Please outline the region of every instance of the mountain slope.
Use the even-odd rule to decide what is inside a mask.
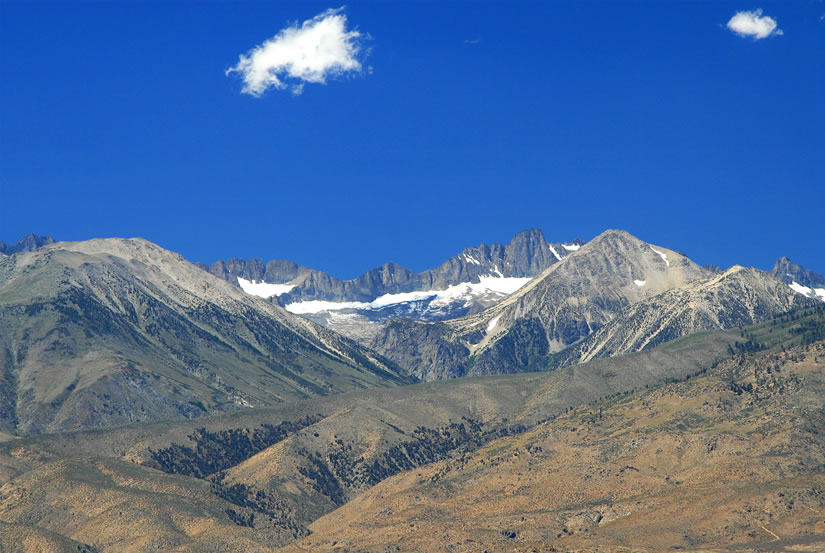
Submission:
[[[825,421],[825,342],[820,341],[809,346],[733,358],[696,377],[629,395],[620,394],[579,408],[517,436],[502,438],[473,452],[391,477],[310,526],[312,534],[280,551],[292,553],[304,551],[374,551],[447,552],[573,551],[609,553],[678,551],[701,552],[822,551],[825,546],[825,436],[821,431]]]
[[[396,550],[514,550],[525,544],[542,550],[535,539],[572,541],[587,528],[582,509],[608,524],[627,509],[659,526],[670,516],[656,520],[657,488],[648,487],[652,473],[635,474],[653,464],[665,492],[673,493],[691,470],[712,472],[727,460],[746,463],[777,462],[779,440],[768,433],[776,421],[802,427],[821,411],[821,384],[787,364],[825,362],[823,307],[785,315],[741,332],[760,345],[764,339],[776,349],[754,365],[736,342],[740,333],[712,332],[694,334],[646,352],[600,360],[551,372],[432,382],[393,389],[370,389],[188,421],[135,424],[111,429],[17,438],[0,445],[0,547],[11,548],[24,536],[63,537],[114,553],[232,550],[272,551],[303,536],[294,546],[305,550],[376,551]],[[787,443],[794,453],[785,466],[807,477],[822,464],[809,452],[822,450],[804,431]],[[737,506],[720,502],[741,516],[730,530],[725,516],[717,530],[723,537],[737,536],[754,503]],[[817,505],[794,494],[817,483],[809,478],[796,487],[790,479],[779,483],[783,492],[806,509]],[[643,550],[649,538],[645,533],[624,536],[631,550]],[[474,543],[444,540],[464,531],[453,523],[461,518]],[[784,403],[752,404],[784,391],[794,393]],[[713,395],[694,395],[689,386],[708,381]],[[596,541],[588,551],[611,551],[612,541]],[[690,448],[684,446],[697,427],[702,439]],[[668,534],[654,551],[667,541],[680,546],[681,535]],[[606,526],[596,540],[610,539],[612,527]],[[714,457],[696,457],[711,444]],[[755,433],[751,442],[740,439],[741,432]],[[612,411],[618,404],[631,405],[629,411]],[[592,500],[574,501],[580,492]],[[800,529],[816,529],[805,520]],[[415,498],[428,498],[431,509]]]
[[[389,364],[360,346],[201,271],[179,256],[144,240],[105,239],[73,243],[61,243],[0,259],[0,377],[5,381],[0,396],[0,431],[24,434],[199,415],[372,386],[389,386],[410,382]]]
[[[370,389],[190,421],[135,424],[109,429],[29,437],[0,444],[0,520],[16,527],[0,529],[0,545],[13,542],[24,531],[52,532],[112,552],[140,552],[162,550],[198,551],[209,546],[219,550],[234,541],[263,552],[306,535],[309,523],[392,475],[466,453],[510,432],[522,432],[540,420],[563,413],[566,409],[618,391],[624,392],[692,374],[725,357],[733,337],[717,332],[685,344],[672,343],[654,351],[567,368],[549,373],[443,381],[391,389]]]
[[[736,432],[761,432],[777,421],[804,427],[804,416],[821,414],[821,385],[787,366],[813,354],[813,363],[825,361],[825,306],[820,305],[738,331],[697,333],[644,352],[598,360],[549,372],[432,382],[392,389],[370,389],[197,419],[128,425],[115,428],[12,439],[0,444],[0,547],[11,548],[24,536],[63,537],[114,553],[162,551],[224,551],[234,544],[242,550],[271,551],[300,537],[296,545],[307,550],[382,551],[404,545],[406,550],[440,551],[456,543],[442,540],[457,531],[452,522],[463,517],[475,541],[448,550],[514,549],[512,530],[525,540],[534,539],[538,530],[554,529],[548,540],[565,527],[578,534],[581,508],[565,490],[586,490],[604,520],[645,498],[623,499],[619,490],[651,490],[628,478],[647,465],[624,461],[616,452],[656,452],[652,444],[666,443],[669,453],[652,461],[672,480],[664,490],[678,490],[677,470],[713,468],[719,459],[752,459],[754,449],[737,437]],[[441,496],[420,516],[414,512],[434,486],[445,493],[458,488],[441,477],[453,470],[459,472],[475,457],[490,480],[477,479],[476,486],[491,492],[456,508]],[[716,449],[718,457],[709,461],[682,452],[683,438],[671,438],[691,425],[712,424],[718,416],[722,432],[734,432],[734,441],[699,441]],[[791,444],[799,460],[798,470],[816,471],[820,465],[808,452],[821,446],[802,437]],[[749,402],[730,404],[730,398],[760,399],[781,391],[806,392],[757,412]],[[726,394],[697,400],[684,386],[711,378],[712,389]],[[744,352],[761,346],[775,348],[755,366]],[[589,434],[600,407],[609,426],[600,434]],[[631,401],[635,408],[616,417],[609,412],[616,404]],[[729,421],[728,414],[752,417],[755,427]],[[310,522],[327,513],[343,524],[317,521],[308,536]],[[471,505],[488,506],[506,518],[489,517]],[[756,444],[762,451],[779,443],[771,438]],[[542,443],[551,431],[568,440]],[[656,396],[664,399],[655,412],[646,408]],[[726,537],[738,535],[738,527],[718,529]],[[572,426],[564,413],[580,406]],[[685,458],[685,468],[659,464]],[[727,371],[734,366],[744,371],[744,379]],[[556,512],[542,502],[559,499]],[[650,391],[677,380],[658,395]],[[777,450],[769,450],[767,460],[774,463]],[[741,333],[748,337],[748,344],[737,343]],[[408,484],[419,487],[405,496]]]
[[[818,305],[816,301],[799,295],[768,274],[757,269],[734,266],[721,274],[667,291],[632,305],[581,343],[564,352],[557,362],[568,364],[634,351],[640,351],[700,330],[742,327],[766,320],[779,314],[802,307]]]

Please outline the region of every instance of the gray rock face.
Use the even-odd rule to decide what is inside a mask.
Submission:
[[[420,379],[427,381],[462,377],[468,373],[470,349],[463,344],[452,339],[452,331],[446,324],[437,322],[433,323],[423,323],[406,319],[399,319],[388,322],[372,342],[372,347],[377,350],[388,352],[407,367]]]
[[[698,330],[725,329],[754,323],[810,302],[764,272],[736,267],[720,273],[702,268],[674,250],[648,244],[622,231],[607,231],[546,270],[538,277],[511,296],[477,314],[446,321],[438,332],[427,332],[427,322],[398,322],[386,325],[372,340],[371,346],[423,379],[449,378],[463,374],[478,375],[541,370],[588,359],[641,350]],[[432,359],[439,359],[447,369],[439,371]],[[417,348],[400,347],[409,340],[416,342]],[[467,349],[463,364],[459,345]]]
[[[52,245],[0,259],[0,431],[21,434],[108,426],[132,422],[190,417],[374,386],[392,386],[410,382],[392,363],[357,344],[260,298],[253,297],[185,261],[182,257],[144,240],[105,239]]]
[[[794,263],[787,257],[784,256],[778,259],[770,273],[774,277],[789,285],[795,282],[809,288],[821,288],[825,287],[825,276],[805,268],[800,265]]]
[[[17,253],[33,251],[50,244],[54,243],[56,241],[50,236],[40,236],[30,233],[22,238],[14,245],[7,244],[0,240],[0,254],[8,255],[12,255]]]

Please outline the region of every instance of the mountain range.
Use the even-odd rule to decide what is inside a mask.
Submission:
[[[731,328],[751,324],[800,306],[816,304],[816,300],[806,297],[764,272],[736,266],[720,273],[702,268],[674,250],[648,244],[622,231],[606,231],[551,267],[506,299],[480,313],[437,323],[398,319],[386,324],[370,345],[418,377],[427,380],[464,376],[540,370],[593,358],[645,349],[674,338],[702,330]]]
[[[825,308],[821,276],[781,258],[771,272],[735,265],[726,269],[700,266],[673,248],[647,243],[621,230],[608,230],[588,242],[547,243],[539,230],[521,232],[507,245],[470,247],[430,272],[413,273],[390,263],[349,282],[286,262],[224,261],[205,268],[143,239],[105,239],[55,243],[46,237],[25,239],[0,265],[0,550],[109,552],[310,551],[605,551],[821,551],[825,544],[825,444],[822,440],[825,380]]]
[[[366,343],[378,330],[380,323],[400,317],[431,321],[443,320],[478,312],[504,298],[547,268],[578,249],[583,243],[579,238],[566,243],[548,243],[539,229],[529,229],[516,234],[506,246],[499,243],[467,248],[435,268],[417,273],[391,262],[371,270],[352,280],[340,280],[326,273],[281,260],[272,261],[232,259],[200,266],[212,274],[239,286],[249,293],[276,301],[291,312],[303,315],[325,326]]]

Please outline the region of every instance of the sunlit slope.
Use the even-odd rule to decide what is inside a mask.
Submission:
[[[267,302],[250,296],[188,263],[179,256],[142,239],[109,239],[72,243],[62,243],[0,259],[0,377],[5,382],[0,393],[0,430],[23,434],[58,430],[107,426],[129,422],[200,416],[205,413],[264,405],[372,386],[392,386],[410,382],[387,362],[358,345]]]
[[[107,528],[108,551],[151,551],[153,543],[124,540],[122,550],[114,546],[118,532],[130,535],[156,523],[162,530],[163,540],[178,540],[184,549],[201,541],[186,525],[168,526],[167,520],[182,520],[184,489],[209,490],[213,498],[192,497],[200,510],[192,516],[200,521],[215,517],[215,540],[225,525],[254,524],[226,532],[227,536],[245,535],[255,543],[284,544],[307,535],[309,524],[393,475],[474,451],[503,436],[524,432],[540,420],[559,415],[567,409],[618,391],[629,392],[695,373],[728,355],[728,346],[735,342],[734,335],[710,334],[686,347],[677,341],[655,351],[563,369],[556,372],[453,380],[389,389],[366,390],[188,421],[147,423],[109,429],[19,438],[0,444],[0,519],[15,524],[30,524],[87,544],[88,528]],[[117,473],[136,463],[129,476],[108,484],[117,504],[140,505],[142,519],[133,513],[128,519],[121,518],[120,509],[99,509],[88,515],[86,506],[104,491],[96,468],[101,463]],[[175,483],[166,491],[154,482]],[[86,486],[90,478],[99,484]],[[104,544],[102,537],[91,545]],[[15,490],[28,490],[23,497]]]
[[[587,552],[730,551],[822,551],[825,546],[825,372],[825,341],[786,350],[736,356],[701,375],[656,389],[608,398],[576,409],[523,434],[498,440],[471,453],[391,477],[310,526],[313,533],[283,551],[577,551]]]
[[[638,489],[628,475],[644,466],[636,458],[610,457],[651,439],[673,448],[664,459],[680,458],[679,449],[707,426],[719,425],[718,443],[737,448],[721,460],[748,463],[756,433],[728,444],[728,433],[768,430],[780,420],[805,428],[803,414],[822,409],[820,384],[783,366],[812,353],[814,366],[822,366],[825,306],[781,315],[766,323],[731,332],[700,332],[647,351],[595,361],[550,372],[448,380],[389,389],[370,389],[185,421],[146,423],[99,430],[15,438],[0,443],[0,519],[20,531],[51,533],[111,551],[155,551],[159,542],[132,539],[149,527],[158,526],[163,550],[210,551],[243,538],[242,547],[263,551],[299,540],[300,547],[323,550],[336,541],[341,551],[438,550],[444,544],[406,535],[409,523],[433,536],[462,534],[453,525],[463,517],[474,517],[466,527],[471,542],[443,542],[457,549],[494,548],[513,547],[511,532],[541,552],[531,532],[541,526],[542,537],[566,528],[578,536],[579,512],[614,500],[595,497],[606,489]],[[433,507],[420,516],[399,498],[428,500],[430,491],[416,488],[405,496],[395,496],[396,490],[441,481],[446,466],[457,474],[474,458],[484,460],[469,479],[488,490],[477,510],[452,510],[446,495],[435,496]],[[780,457],[804,452],[818,441],[792,441],[792,448],[776,449],[773,436],[763,432],[764,443]],[[636,500],[617,495],[611,508],[592,515],[608,521]],[[531,487],[560,501],[573,501],[581,487],[585,502],[548,507],[544,498],[531,496]],[[88,511],[98,498],[113,498],[120,507]],[[527,442],[534,463],[558,463],[512,467],[508,463],[524,458]],[[613,479],[588,488],[604,466]],[[651,411],[639,410],[655,396],[667,402]],[[708,381],[715,396],[687,387]],[[501,503],[501,522],[484,513]],[[611,422],[609,427],[583,424],[588,417]],[[103,528],[99,540],[88,542],[90,528]],[[555,474],[563,478],[548,487],[540,481]],[[795,393],[781,397],[762,394],[786,389]],[[373,526],[397,531],[398,542]],[[541,510],[554,511],[537,523],[534,515]],[[438,492],[462,491],[465,481]],[[110,481],[97,474],[102,465],[112,476]],[[700,457],[685,457],[685,462],[704,464]],[[642,492],[659,493],[658,488],[641,487]],[[514,488],[527,496],[511,499]],[[755,402],[734,403],[747,395]],[[617,415],[618,404],[631,405]],[[648,547],[643,539],[632,550]],[[344,519],[319,518],[331,513]],[[776,403],[757,403],[774,396]],[[668,468],[671,480],[679,468]],[[575,419],[564,418],[578,408]],[[796,462],[779,459],[789,468]]]

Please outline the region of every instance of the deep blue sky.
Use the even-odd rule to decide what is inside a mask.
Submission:
[[[350,2],[345,9],[349,25],[368,35],[370,73],[306,86],[301,96],[274,89],[258,99],[241,93],[240,79],[223,74],[243,54],[290,23],[303,21],[339,4],[304,2],[15,3],[3,0],[0,13],[0,239],[10,242],[31,231],[69,240],[114,236],[142,236],[199,262],[231,257],[285,258],[348,278],[391,259],[418,271],[433,266],[467,246],[506,240],[522,228],[541,227],[549,240],[590,239],[606,228],[621,228],[655,244],[681,250],[701,264],[770,266],[780,254],[825,273],[825,22],[824,2],[616,2],[592,3]],[[739,37],[724,27],[736,11],[758,8],[775,19],[785,34],[760,40]]]

